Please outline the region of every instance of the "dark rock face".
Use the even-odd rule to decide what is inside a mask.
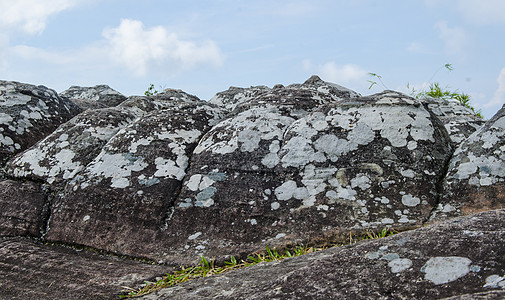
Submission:
[[[59,96],[68,98],[79,106],[82,110],[91,109],[95,109],[116,106],[127,99],[125,96],[111,88],[107,85],[98,85],[93,87],[85,87],[73,86],[59,94],[61,95]]]
[[[45,137],[55,130],[59,125],[67,121],[72,117],[80,112],[79,107],[70,101],[66,99],[59,97],[55,91],[42,86],[37,86],[10,81],[0,81],[0,165],[4,163],[13,155],[26,149]]]
[[[2,238],[0,242],[0,273],[2,277],[0,284],[0,299],[119,299],[117,295],[127,287],[135,286],[162,274],[170,269],[165,266],[160,266],[122,259],[117,257],[105,256],[91,251],[77,250],[66,247],[41,244],[28,239],[18,238]]]
[[[41,232],[45,230],[45,221],[48,216],[48,208],[46,205],[46,196],[38,184],[31,182],[19,182],[11,180],[0,181],[0,236],[26,236],[41,237]]]
[[[505,211],[497,210],[478,214],[449,221],[373,241],[365,241],[349,246],[335,248],[277,262],[260,264],[255,266],[185,283],[172,288],[163,289],[141,299],[148,299],[437,299],[461,295],[458,299],[480,299],[477,293],[494,294],[503,295],[503,291],[495,292],[505,286],[505,276],[503,268],[505,264]],[[475,298],[469,298],[464,294],[475,294]]]
[[[301,108],[291,106],[296,103],[283,95],[279,97],[290,106],[287,112],[297,111],[301,118],[283,115],[283,104],[276,103],[276,108],[255,107],[240,113],[218,124],[202,140],[194,152],[181,195],[175,205],[170,226],[178,230],[167,232],[176,240],[167,251],[171,259],[186,249],[193,253],[195,261],[200,256],[221,257],[233,252],[242,254],[271,245],[297,244],[313,240],[337,239],[351,230],[356,231],[381,228],[386,226],[405,227],[418,226],[427,218],[437,199],[437,184],[445,171],[444,167],[451,154],[450,140],[441,123],[435,118],[417,101],[404,95],[388,91],[377,95],[341,101],[313,111],[302,113],[311,99],[300,99]],[[186,222],[203,215],[209,216],[196,222]]]
[[[166,242],[160,236],[167,228],[166,223],[185,176],[190,156],[202,135],[219,121],[220,110],[201,101],[196,105],[189,105],[179,98],[180,104],[185,108],[177,107],[164,109],[147,114],[122,129],[106,143],[99,154],[68,184],[64,195],[53,204],[47,240],[80,244],[128,255],[153,257],[152,253],[160,252]]]
[[[431,99],[418,100],[392,90],[364,97],[350,90],[314,76],[302,84],[234,88],[219,93],[207,103],[180,90],[168,89],[152,97],[134,96],[126,98],[105,85],[88,88],[73,87],[62,94],[89,109],[60,125],[78,111],[74,104],[49,89],[11,82],[0,82],[0,144],[2,153],[0,175],[0,244],[8,260],[0,274],[9,274],[10,282],[25,280],[23,268],[18,279],[6,270],[23,258],[23,253],[12,250],[18,247],[47,254],[51,261],[46,272],[59,272],[52,259],[62,250],[58,247],[34,244],[18,237],[25,236],[68,245],[81,245],[122,255],[145,258],[171,266],[190,265],[199,261],[201,255],[221,262],[231,255],[242,257],[268,246],[280,248],[307,243],[322,244],[347,240],[349,234],[392,227],[405,230],[422,226],[426,222],[503,207],[505,163],[504,148],[504,109],[476,132],[482,121],[463,105]],[[311,257],[278,264],[288,269],[264,269],[289,281],[262,279],[255,284],[247,278],[246,283],[259,289],[257,298],[341,297],[346,290],[352,298],[451,297],[456,293],[440,291],[440,286],[465,282],[458,295],[476,293],[502,287],[504,273],[493,267],[504,263],[493,255],[486,262],[477,251],[495,251],[478,245],[491,237],[498,239],[491,247],[500,246],[501,230],[480,235],[487,223],[496,225],[503,212],[497,212],[417,231],[401,243],[387,244],[375,241],[337,250],[329,250],[313,261]],[[91,265],[90,270],[75,269],[82,274],[93,275],[100,263],[86,258],[81,263]],[[116,265],[120,278],[131,261],[124,256]],[[148,269],[130,282],[155,276],[155,269]],[[0,284],[6,295],[29,295]],[[337,257],[349,258],[336,271],[327,269],[337,263]],[[232,291],[223,288],[221,296],[234,298],[234,286]],[[482,228],[465,234],[462,225]],[[29,268],[36,269],[35,259],[44,260],[34,256]],[[373,279],[368,287],[364,285],[366,275]],[[117,291],[115,283],[102,291]],[[455,268],[448,276],[441,268]],[[255,294],[248,290],[246,298],[255,299]],[[212,295],[197,287],[199,295]],[[477,289],[477,277],[485,282]],[[421,288],[428,290],[426,296],[420,294]],[[462,243],[468,237],[471,247]],[[82,285],[74,291],[78,296]],[[63,256],[73,261],[75,256]]]
[[[443,124],[449,134],[454,145],[458,145],[478,129],[484,125],[485,121],[474,113],[471,109],[465,106],[458,101],[454,100],[448,101],[432,98],[429,98],[421,100],[428,110],[437,116]]]
[[[468,214],[476,212],[505,207],[505,106],[491,119],[484,126],[475,132],[457,148],[450,162],[449,170],[444,182],[444,191],[442,200],[433,214],[432,219],[436,219]]]

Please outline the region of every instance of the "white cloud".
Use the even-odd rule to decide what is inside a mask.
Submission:
[[[208,65],[219,66],[223,64],[224,57],[219,48],[214,42],[209,40],[198,43],[191,41],[180,39],[176,33],[168,32],[163,26],[158,26],[146,29],[141,21],[135,20],[123,19],[118,27],[104,30],[103,35],[110,50],[109,54],[116,62],[121,64],[132,70],[137,75],[145,75],[149,68],[157,65],[174,66],[181,68],[189,68],[199,65]]]
[[[37,0],[0,0],[0,28],[7,29],[21,29],[24,33],[33,34],[41,33],[45,28],[48,17],[71,7],[77,4],[79,0],[47,0],[43,1]]]
[[[358,66],[353,64],[338,65],[332,61],[326,63],[322,65],[313,65],[308,59],[303,62],[303,68],[307,71],[318,74],[322,78],[327,81],[333,82],[339,84],[346,84],[359,82],[362,83],[366,82],[368,74],[365,70]]]
[[[487,103],[483,106],[486,108],[502,105],[505,101],[505,68],[502,68],[502,69],[497,79],[498,84],[498,88],[495,92],[493,98]]]
[[[434,27],[438,31],[438,35],[440,39],[444,42],[445,50],[448,54],[460,54],[464,52],[464,50],[468,43],[468,37],[466,33],[462,28],[456,27],[450,27],[447,21],[441,21],[436,23]]]

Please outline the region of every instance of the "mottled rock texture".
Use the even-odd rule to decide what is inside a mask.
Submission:
[[[118,295],[127,287],[138,286],[146,280],[151,280],[171,270],[167,267],[149,264],[111,256],[106,256],[95,252],[74,249],[62,246],[42,244],[29,239],[19,238],[1,238],[0,243],[0,299],[45,299],[49,300],[58,299],[119,299]]]
[[[79,107],[67,99],[61,98],[54,90],[41,86],[37,86],[11,81],[4,81],[0,80],[0,164],[5,163],[11,156],[28,148],[51,133],[61,124],[67,121],[72,117],[81,111]]]
[[[25,236],[40,237],[45,230],[46,221],[49,216],[49,208],[46,202],[47,197],[45,193],[42,189],[39,184],[32,182],[22,182],[10,180],[0,181],[0,236]]]
[[[436,219],[468,214],[476,212],[505,207],[505,106],[499,110],[495,116],[463,142],[457,148],[450,162],[448,173],[444,180],[444,189],[441,200],[431,218]]]
[[[260,264],[255,266],[181,284],[175,287],[161,290],[141,298],[146,299],[440,299],[445,297],[460,296],[452,299],[481,299],[477,293],[483,293],[491,299],[501,299],[503,291],[493,291],[503,289],[505,282],[505,211],[497,210],[477,214],[452,220],[377,240],[363,241],[353,245],[335,248],[281,261]],[[491,298],[497,294],[500,298]]]
[[[168,89],[154,96],[123,96],[106,86],[72,87],[60,96],[46,88],[11,82],[0,82],[0,144],[2,151],[0,178],[0,237],[9,259],[22,261],[23,251],[13,251],[15,247],[59,253],[61,249],[53,245],[31,244],[19,236],[70,246],[84,246],[122,256],[118,261],[118,276],[127,276],[120,263],[129,264],[132,257],[147,259],[170,266],[189,265],[199,261],[201,255],[223,261],[231,256],[242,257],[269,246],[278,248],[305,243],[324,244],[347,240],[349,234],[392,227],[403,230],[415,228],[432,221],[503,207],[503,179],[505,172],[503,109],[481,128],[482,120],[459,103],[434,99],[415,99],[393,90],[366,96],[313,76],[302,84],[232,88],[219,93],[207,103],[180,90]],[[455,234],[437,227],[442,233],[430,238],[421,230],[427,252],[414,252],[420,241],[406,242],[407,248],[395,248],[391,257],[373,242],[360,244],[348,268],[356,280],[364,280],[367,274],[373,277],[371,288],[351,288],[350,282],[339,284],[358,296],[373,297],[399,291],[396,298],[409,298],[409,281],[439,298],[456,295],[439,292],[440,278],[429,270],[452,263],[457,265],[455,272],[468,279],[476,274],[488,280],[486,287],[462,289],[460,294],[484,292],[495,283],[500,288],[502,273],[486,274],[495,268],[480,259],[478,244],[487,241],[488,233]],[[323,283],[304,281],[291,271],[279,276],[306,286],[307,294],[323,291],[338,295],[337,286],[324,290],[328,280],[343,277],[346,268],[330,271],[322,266],[335,264],[337,259],[322,255],[319,261],[310,261],[325,272],[307,268],[307,276],[321,276]],[[280,279],[275,284],[283,297],[303,297]],[[394,274],[383,288],[373,275],[389,270]],[[452,238],[473,245],[466,256],[456,251],[467,249],[465,244],[451,244]],[[158,276],[150,269],[134,280]],[[277,290],[268,288],[258,294],[269,298]],[[78,103],[85,111],[67,121],[80,110],[69,98]],[[93,272],[99,264],[94,259],[81,262],[93,265]],[[474,219],[461,219],[464,226],[472,226]],[[359,256],[374,251],[378,259]],[[10,288],[12,295],[21,295],[17,286]],[[488,234],[493,237],[503,233],[497,229]],[[357,263],[362,269],[351,269],[351,263]],[[45,270],[44,260],[40,258],[41,270]],[[502,211],[485,217],[502,216]],[[363,262],[371,264],[370,270],[365,268]],[[102,253],[100,259],[111,259]]]
[[[82,110],[91,109],[95,109],[116,106],[127,99],[125,96],[106,85],[98,85],[93,87],[85,87],[73,86],[59,94],[62,97],[68,98],[79,106]]]

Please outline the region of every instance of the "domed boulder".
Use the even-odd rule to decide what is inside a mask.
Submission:
[[[61,124],[67,121],[74,116],[81,112],[80,108],[68,99],[62,98],[53,90],[43,86],[37,86],[11,81],[0,81],[0,164],[4,163],[15,154],[25,150],[51,133]]]

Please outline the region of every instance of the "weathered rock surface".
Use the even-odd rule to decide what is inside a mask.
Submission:
[[[503,296],[505,284],[505,210],[497,210],[477,214],[398,234],[394,236],[377,240],[363,241],[353,245],[331,249],[277,262],[267,263],[218,275],[184,283],[172,288],[162,289],[141,299],[148,299],[440,299],[446,297],[459,296],[451,299],[479,299],[478,292],[491,297],[495,295]]]
[[[477,115],[469,108],[465,106],[458,101],[454,100],[446,101],[433,98],[427,98],[421,100],[428,110],[436,115],[444,125],[454,145],[458,145],[478,129],[484,125],[485,121]]]
[[[128,287],[138,286],[146,280],[150,280],[167,272],[171,268],[122,259],[117,257],[101,255],[97,253],[85,250],[78,250],[61,246],[41,244],[29,239],[17,238],[1,238],[0,243],[0,299],[95,299],[119,299],[118,294]]]
[[[73,103],[46,88],[7,82],[0,95],[0,142],[5,140],[9,129],[22,138],[27,116],[41,118],[31,132],[54,125],[51,130],[18,147],[13,143],[2,154],[0,176],[0,245],[10,261],[21,260],[24,252],[15,249],[46,253],[51,260],[61,252],[58,247],[34,244],[18,237],[27,236],[68,245],[83,245],[125,256],[147,258],[170,266],[189,265],[198,262],[201,255],[221,261],[231,255],[242,257],[258,250],[304,243],[323,244],[346,240],[350,232],[377,230],[390,226],[400,229],[411,229],[432,221],[480,211],[503,207],[505,167],[503,109],[483,127],[475,131],[482,122],[472,111],[457,103],[428,99],[418,100],[392,90],[365,97],[345,88],[313,76],[302,84],[235,88],[219,93],[208,103],[180,90],[168,89],[152,97],[134,96],[126,98],[106,86],[87,88],[72,87],[63,94],[77,102],[95,105],[98,109],[89,109],[53,130],[79,110]],[[503,270],[482,259],[478,251],[503,251],[478,246],[492,236],[498,240],[485,246],[495,247],[501,238],[502,231],[472,231],[471,226],[487,226],[486,220],[503,218],[503,211],[488,215],[415,231],[403,244],[388,245],[372,242],[327,252],[316,261],[302,259],[281,265],[291,267],[272,271],[306,288],[307,295],[281,280],[253,283],[264,297],[300,297],[321,292],[340,295],[338,289],[366,297],[405,298],[423,288],[436,297],[449,297],[457,294],[439,292],[439,286],[425,270],[456,260],[456,273],[468,267],[471,272],[460,277],[470,287],[461,289],[459,295],[489,291],[476,288],[477,277],[497,289],[503,288]],[[79,274],[92,274],[100,263],[82,258],[83,267],[91,265],[89,272],[76,269]],[[370,287],[364,286],[365,274],[386,276],[384,286],[374,277]],[[122,275],[131,261],[125,257],[117,260],[118,279]],[[0,274],[9,274],[9,282],[16,282],[9,263],[0,263]],[[325,267],[337,263],[337,257],[349,257],[338,270],[330,271]],[[22,295],[20,286],[0,286],[11,295]],[[38,257],[42,272],[57,270],[53,262],[46,264]],[[307,278],[323,278],[321,283],[299,277],[294,270],[300,267]],[[460,223],[469,227],[469,233],[452,228]],[[157,275],[148,269],[136,279]],[[54,111],[54,115],[43,116],[42,109]],[[378,259],[362,256],[375,251]],[[35,259],[26,270],[37,269]],[[327,288],[330,279],[341,283]],[[413,238],[417,234],[427,239],[422,242]],[[337,281],[351,275],[357,280]],[[115,283],[102,291],[115,291]],[[275,284],[274,288],[261,288],[262,284]],[[76,285],[74,291],[79,295],[82,285]],[[410,290],[412,283],[420,284],[418,289]],[[74,252],[63,258],[75,259]],[[466,238],[475,249],[466,247]],[[274,294],[277,285],[282,296]],[[386,277],[394,268],[394,277]],[[373,267],[364,270],[366,262]],[[416,249],[418,243],[427,247]]]
[[[37,86],[10,81],[0,81],[0,166],[4,163],[12,156],[16,153],[23,151],[54,131],[58,126],[80,112],[79,107],[72,102],[59,96],[55,91],[42,86]]]
[[[11,180],[0,181],[0,236],[25,236],[40,237],[42,232],[45,231],[45,223],[49,215],[49,208],[46,202],[46,195],[39,184],[31,182],[19,182]]]
[[[91,109],[95,109],[116,106],[127,99],[125,96],[111,88],[107,85],[97,85],[93,87],[87,87],[73,86],[59,94],[62,97],[68,98],[79,106],[82,110]]]
[[[251,103],[243,102],[241,106],[249,105],[253,107],[218,124],[203,138],[194,152],[181,194],[175,205],[169,226],[178,230],[166,232],[174,240],[166,250],[171,261],[185,250],[197,260],[202,255],[221,258],[233,253],[245,254],[254,249],[263,249],[267,245],[299,244],[312,240],[328,240],[341,238],[351,230],[357,231],[387,226],[412,227],[421,225],[436,204],[438,183],[444,174],[446,164],[452,152],[449,138],[442,124],[419,102],[405,95],[389,91],[371,96],[333,102],[331,97],[321,99],[319,94],[304,94],[312,97],[304,98],[299,93],[292,100],[285,91],[279,88],[281,101],[266,107],[256,107],[254,103],[261,102],[259,97]],[[195,222],[186,222],[203,215],[208,216]],[[315,103],[314,98],[326,104],[321,108]],[[308,110],[311,100],[315,111]],[[276,98],[274,89],[269,97]],[[284,113],[284,103],[288,103]]]
[[[485,125],[475,132],[457,148],[450,162],[448,173],[444,181],[444,189],[441,201],[432,215],[432,219],[437,219],[469,214],[476,212],[505,207],[505,105]]]
[[[167,242],[161,235],[168,229],[167,221],[170,217],[174,201],[178,195],[192,153],[202,135],[220,120],[221,110],[202,101],[194,104],[185,102],[184,99],[172,99],[173,108],[152,111],[122,129],[104,145],[101,151],[67,186],[65,193],[53,203],[47,240],[84,245],[128,255],[158,258],[153,253],[163,252]]]

